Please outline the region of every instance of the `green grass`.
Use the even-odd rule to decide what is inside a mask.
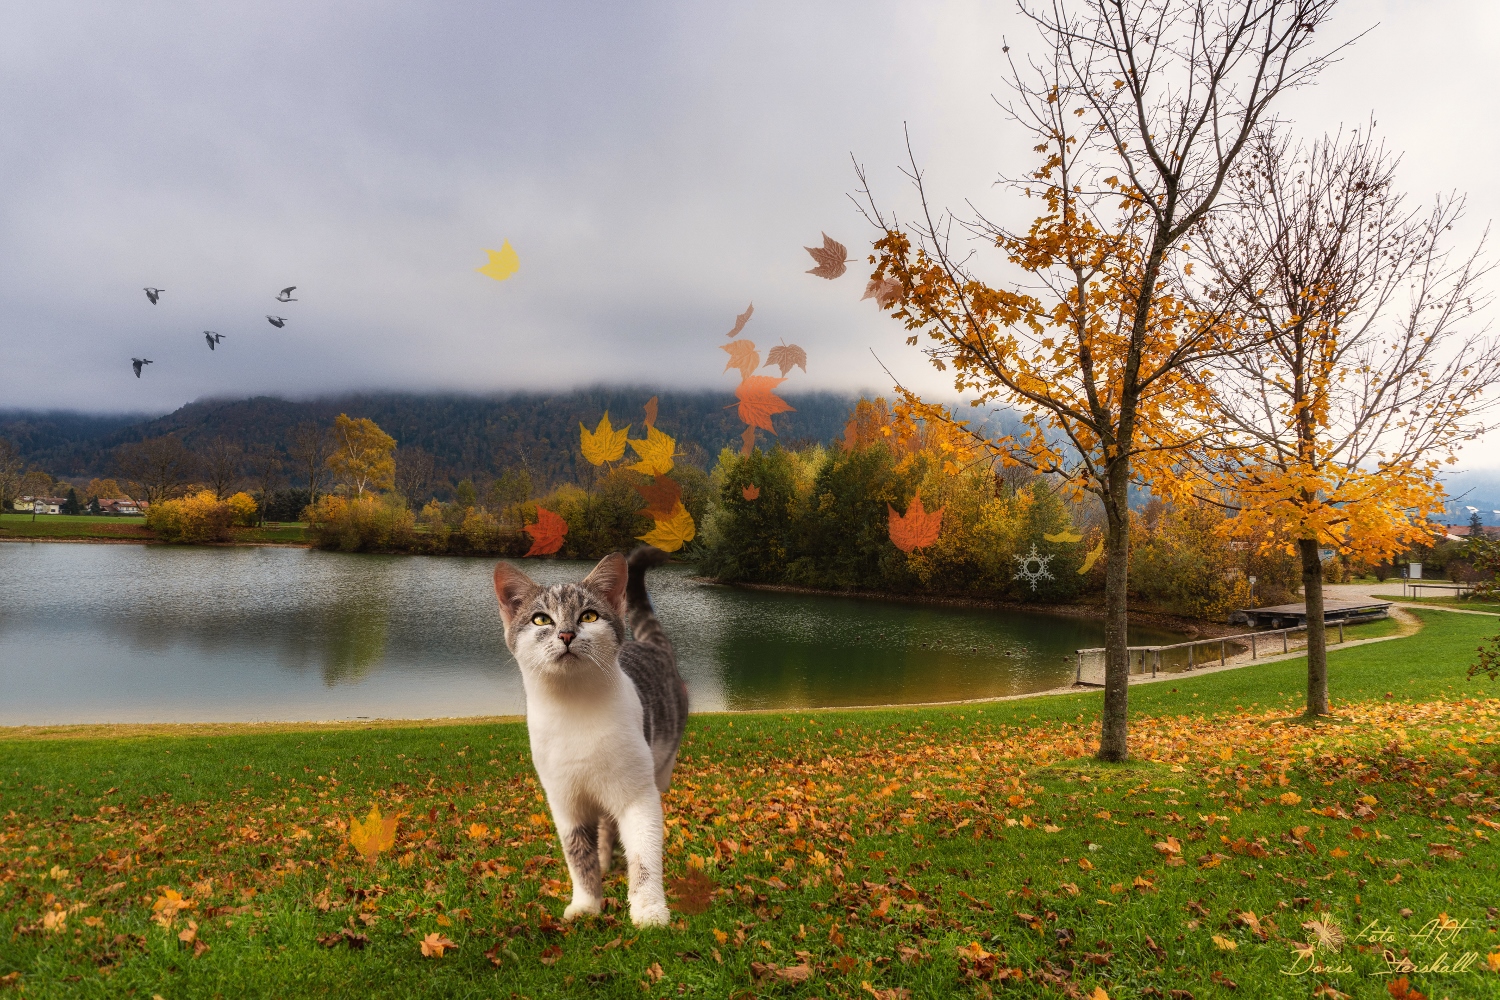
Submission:
[[[144,517],[72,515],[37,515],[34,520],[30,514],[0,514],[0,538],[91,539],[151,541],[156,537],[145,525]],[[233,541],[244,543],[304,543],[303,523],[283,523],[273,527],[245,529],[235,529]]]
[[[1419,635],[1330,653],[1336,720],[1309,726],[1298,722],[1306,663],[1295,659],[1132,688],[1132,763],[1102,766],[1090,757],[1098,693],[946,708],[693,716],[668,805],[668,880],[681,879],[701,863],[715,889],[706,911],[682,914],[672,929],[636,932],[618,907],[568,926],[558,924],[568,885],[520,724],[223,728],[191,734],[131,727],[116,739],[19,729],[0,739],[0,973],[18,972],[27,997],[511,996],[891,997],[1091,995],[1100,986],[1114,1000],[1188,990],[1196,997],[1307,997],[1325,982],[1354,997],[1388,997],[1380,949],[1367,940],[1315,955],[1347,971],[1285,976],[1314,918],[1354,936],[1374,920],[1416,964],[1495,951],[1500,852],[1477,834],[1500,835],[1471,816],[1498,821],[1500,706],[1489,683],[1464,679],[1476,645],[1498,630],[1488,618],[1422,612]],[[396,847],[372,866],[352,856],[337,825],[375,803],[402,816]],[[1500,976],[1472,969],[1458,974],[1411,973],[1411,985],[1431,997],[1500,997]],[[152,907],[167,887],[194,901],[170,922]],[[459,945],[442,958],[422,958],[418,941],[439,932]],[[362,950],[318,944],[343,927],[369,938]],[[1429,929],[1440,914],[1466,922],[1441,943]],[[812,969],[806,983],[782,980],[766,964]],[[190,918],[207,952],[178,940]],[[78,906],[54,931],[43,918]],[[1177,844],[1183,864],[1156,848]],[[624,901],[618,874],[606,894]]]
[[[1435,597],[1403,597],[1393,594],[1377,595],[1377,598],[1397,601],[1409,604],[1421,604],[1446,607],[1464,608],[1495,613],[1500,613],[1500,601],[1488,600],[1476,597],[1441,596]]]

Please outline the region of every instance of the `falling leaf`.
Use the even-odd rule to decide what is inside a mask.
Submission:
[[[548,509],[537,506],[538,521],[534,524],[526,525],[524,530],[533,537],[533,545],[524,555],[528,557],[556,553],[562,546],[564,538],[568,531],[568,525],[565,519]]]
[[[673,459],[676,449],[676,440],[653,426],[648,429],[648,437],[643,440],[630,440],[628,443],[641,460],[629,466],[630,470],[653,476],[662,475],[672,470],[674,463]]]
[[[663,475],[656,475],[651,483],[634,486],[647,503],[646,513],[654,520],[660,521],[670,519],[678,507],[682,493],[680,485],[673,480]]]
[[[500,250],[485,250],[490,259],[487,264],[476,269],[480,273],[501,281],[505,280],[516,272],[519,266],[519,257],[507,239]]]
[[[1103,554],[1104,550],[1104,542],[1102,538],[1088,554],[1085,560],[1078,570],[1079,575],[1086,574]]]
[[[760,494],[760,490],[758,486],[752,484],[742,488],[742,495],[745,500],[752,501],[757,500]]]
[[[434,932],[426,935],[420,943],[421,954],[425,957],[441,958],[446,950],[458,947],[453,941],[438,933]]]
[[[1212,941],[1220,950],[1229,951],[1236,951],[1238,946],[1236,941],[1217,934],[1212,936]]]
[[[1052,534],[1043,534],[1044,540],[1053,543],[1075,543],[1081,541],[1083,536],[1074,532],[1070,529],[1063,529],[1062,531]]]
[[[766,366],[775,365],[779,367],[782,376],[786,376],[793,367],[801,367],[805,374],[807,357],[804,349],[797,345],[787,345],[783,344],[771,348],[767,354]]]
[[[638,536],[641,540],[666,552],[675,552],[695,536],[695,525],[691,515],[683,505],[679,502],[671,518],[656,520],[654,529],[643,536]]]
[[[1331,916],[1326,918],[1310,920],[1301,924],[1302,929],[1306,930],[1313,936],[1315,946],[1323,950],[1338,952],[1345,942],[1345,935]]]
[[[668,885],[668,892],[673,898],[673,908],[682,913],[689,915],[696,915],[705,912],[711,904],[713,892],[716,887],[715,882],[700,870],[690,870],[686,876],[672,880]]]
[[[738,340],[721,346],[730,356],[724,370],[728,371],[732,368],[738,368],[744,377],[751,376],[760,365],[760,356],[754,343],[748,340]]]
[[[644,424],[648,429],[654,426],[658,415],[658,397],[653,395],[644,406],[645,418]]]
[[[785,378],[752,375],[744,378],[736,388],[735,395],[739,399],[738,414],[741,420],[752,427],[758,427],[774,434],[771,418],[774,414],[795,410],[773,391]]]
[[[751,317],[754,310],[753,303],[751,303],[744,312],[738,315],[733,329],[727,334],[727,338],[732,339],[736,337],[741,333]]]
[[[755,426],[747,426],[742,435],[742,446],[740,452],[741,455],[748,458],[753,452],[755,440]]]
[[[369,861],[374,861],[381,851],[388,849],[394,845],[396,828],[400,817],[382,818],[377,804],[372,804],[370,812],[363,822],[355,818],[350,819],[348,840],[351,846]]]
[[[883,309],[899,301],[905,293],[905,289],[901,282],[892,278],[870,279],[861,300],[874,297],[878,306]]]
[[[822,233],[823,246],[819,248],[803,247],[818,264],[807,273],[830,280],[838,278],[845,273],[848,261],[846,247]]]
[[[898,549],[909,554],[916,549],[928,547],[938,540],[944,507],[930,513],[925,511],[919,495],[915,495],[904,515],[898,514],[894,508],[888,504],[888,530],[891,541]]]
[[[580,433],[581,449],[585,459],[595,466],[608,462],[618,461],[624,454],[629,425],[617,431],[613,429],[607,410],[594,431],[590,433],[580,422]]]

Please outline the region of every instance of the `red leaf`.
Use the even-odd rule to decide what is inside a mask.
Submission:
[[[918,495],[914,497],[905,514],[899,514],[888,503],[890,540],[902,551],[908,553],[919,548],[924,548],[934,543],[939,538],[943,507],[929,513],[925,511]]]
[[[525,526],[525,531],[533,537],[533,543],[530,549],[524,554],[528,557],[556,553],[562,546],[564,537],[567,533],[568,527],[566,520],[552,511],[539,506],[537,510],[538,520],[535,524]]]
[[[663,475],[656,475],[653,482],[643,485],[636,485],[635,488],[647,502],[646,513],[656,521],[666,521],[673,517],[681,497],[681,487],[677,482]]]

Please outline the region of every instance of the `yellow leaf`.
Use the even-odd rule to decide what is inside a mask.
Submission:
[[[666,474],[674,467],[675,439],[659,430],[654,425],[648,428],[648,437],[643,440],[629,440],[629,444],[641,460],[629,466],[630,470],[653,476]]]
[[[1088,554],[1084,562],[1078,570],[1079,575],[1086,574],[1103,554],[1104,550],[1104,542],[1102,538]]]
[[[1110,1000],[1110,999],[1107,993],[1102,987],[1096,986],[1092,994],[1090,995],[1089,1000]]]
[[[1302,801],[1301,796],[1294,792],[1285,792],[1278,797],[1278,801],[1283,805],[1292,806],[1298,805]]]
[[[473,840],[479,840],[485,838],[489,833],[489,829],[486,825],[478,823],[472,823],[468,829],[468,836]]]
[[[350,823],[349,844],[368,860],[374,861],[379,853],[392,847],[395,841],[395,832],[399,817],[382,818],[377,805],[372,805],[371,811],[363,822],[351,817]]]
[[[1213,935],[1212,939],[1214,943],[1220,950],[1233,951],[1237,950],[1237,942],[1220,935]]]
[[[1070,529],[1063,529],[1062,531],[1051,534],[1044,534],[1043,537],[1046,541],[1053,543],[1075,543],[1081,541],[1083,536],[1074,532]]]
[[[675,552],[695,537],[695,524],[691,515],[679,501],[671,518],[655,521],[655,528],[643,536],[638,536],[641,540],[666,552]]]
[[[629,425],[617,431],[613,429],[607,410],[592,434],[580,422],[580,433],[581,449],[584,456],[590,463],[597,466],[607,462],[617,461],[623,457]]]
[[[500,250],[494,250],[486,249],[489,259],[488,264],[476,269],[480,273],[501,281],[505,280],[516,272],[519,266],[519,257],[507,239]]]

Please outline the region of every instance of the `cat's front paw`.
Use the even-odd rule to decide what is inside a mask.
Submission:
[[[597,915],[601,909],[601,901],[597,899],[587,900],[575,900],[564,910],[563,916],[564,920],[571,920],[581,915]]]
[[[631,921],[638,928],[667,926],[670,922],[670,912],[665,902],[660,900],[631,906]]]

